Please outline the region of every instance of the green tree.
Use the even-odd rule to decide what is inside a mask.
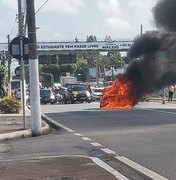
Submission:
[[[40,65],[39,71],[40,75],[40,79],[41,83],[45,86],[47,86],[47,87],[52,85],[52,81],[51,79],[53,75],[54,82],[59,82],[60,80],[60,76],[65,76],[67,72],[68,74],[69,72],[72,76],[73,75],[76,69],[76,65],[74,64],[61,64],[63,65],[55,64],[51,64],[47,65]],[[47,73],[46,76],[44,73]],[[43,76],[42,74],[43,73]]]
[[[107,65],[108,70],[111,66],[112,67],[116,68],[123,67],[125,63],[124,62],[121,56],[120,52],[116,51],[112,51],[114,52],[108,52],[107,57],[107,59],[106,60],[110,63],[106,63]]]
[[[2,98],[8,94],[5,92],[4,85],[5,77],[6,73],[5,66],[4,65],[0,65],[0,97]]]
[[[47,64],[43,65],[40,65],[39,72],[39,73],[43,73],[41,72],[51,74],[53,77],[55,82],[58,82],[61,75],[61,69],[60,65],[56,64],[52,64],[46,65]]]
[[[96,67],[98,62],[100,62],[101,58],[100,53],[97,51],[90,51],[92,52],[87,52],[87,56],[86,59],[89,67]]]
[[[76,65],[76,69],[75,74],[79,81],[83,81],[84,82],[88,80],[88,67],[87,60],[81,58],[77,61]]]

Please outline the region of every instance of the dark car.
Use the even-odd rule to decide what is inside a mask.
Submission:
[[[54,104],[56,101],[55,97],[53,93],[50,89],[40,89],[40,100],[41,104],[45,104],[49,103]]]
[[[78,101],[82,103],[82,102],[86,102],[90,103],[92,100],[91,93],[90,93],[85,85],[75,84],[73,85],[69,85],[67,89],[68,89],[68,91],[72,92],[74,99],[75,102]]]

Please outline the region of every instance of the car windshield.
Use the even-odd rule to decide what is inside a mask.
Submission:
[[[95,89],[94,92],[98,92],[98,93],[103,91],[103,89]]]
[[[50,94],[50,90],[40,90],[40,95],[43,96],[49,96]]]
[[[86,87],[84,86],[72,86],[72,91],[85,91],[86,89]]]

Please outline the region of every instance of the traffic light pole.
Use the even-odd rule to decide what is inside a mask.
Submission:
[[[29,67],[30,87],[30,96],[31,114],[31,118],[32,132],[33,136],[38,136],[42,134],[41,125],[41,110],[40,103],[39,84],[39,78],[38,65],[37,52],[36,33],[35,15],[34,0],[26,0],[27,14],[28,35],[29,41]]]
[[[11,62],[11,55],[9,55],[8,58],[8,95],[10,98],[11,94],[11,68],[10,70]],[[8,46],[9,48],[10,40],[10,36],[8,33],[7,37],[8,41]]]
[[[25,85],[24,68],[24,60],[23,55],[24,57],[23,50],[24,52],[23,47],[23,37],[22,39],[23,31],[23,22],[22,13],[21,4],[21,0],[18,0],[18,12],[19,28],[20,44],[20,68],[21,84],[21,101],[23,112],[23,129],[26,129],[26,116],[25,112],[26,108],[26,89]]]

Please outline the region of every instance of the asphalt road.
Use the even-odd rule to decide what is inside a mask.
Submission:
[[[60,104],[54,105],[46,105],[42,106],[42,110],[46,115],[65,126],[83,135],[108,148],[120,156],[124,156],[137,163],[169,179],[176,179],[176,173],[175,169],[176,165],[176,117],[175,104],[164,104],[158,103],[147,102],[137,105],[133,110],[123,110],[103,111],[99,109],[99,103],[88,103],[69,105],[71,104],[61,105]]]

